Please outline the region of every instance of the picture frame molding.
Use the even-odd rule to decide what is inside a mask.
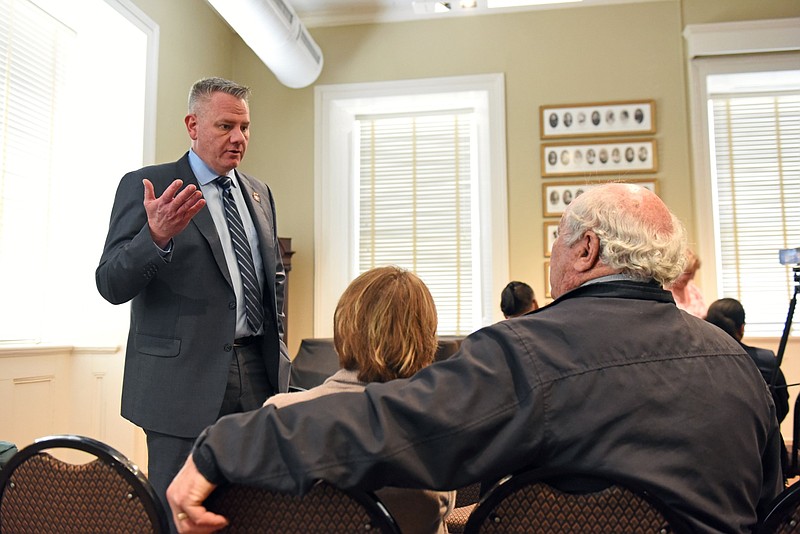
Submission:
[[[658,147],[656,138],[623,139],[570,142],[542,143],[540,147],[541,167],[542,178],[596,175],[614,175],[654,173],[658,171]],[[601,162],[605,152],[606,162]],[[644,149],[645,159],[641,158]],[[617,160],[613,160],[615,153]]]
[[[552,299],[552,296],[550,282],[550,261],[546,260],[544,263],[544,280],[545,298]]]
[[[539,109],[540,139],[560,139],[584,137],[635,135],[651,135],[656,133],[656,107],[654,99],[627,100],[549,105],[541,105]],[[600,116],[596,125],[593,120],[595,111]],[[642,113],[642,121],[637,120],[638,112]]]
[[[591,187],[609,183],[637,184],[646,187],[655,193],[659,195],[659,179],[654,177],[652,178],[639,178],[599,180],[574,180],[551,182],[552,181],[542,182],[542,197],[543,217],[560,217],[564,210],[568,204],[564,199],[564,193],[566,189],[559,192],[558,188],[572,187],[576,190],[568,189],[572,192],[569,198],[570,202],[580,194],[576,189]],[[561,201],[556,205],[561,211],[554,211],[551,196],[554,191],[559,195]],[[545,242],[544,246],[547,247],[547,236],[545,233]],[[544,221],[545,228],[547,228],[548,221]],[[647,187],[648,183],[653,185],[651,187]]]
[[[544,253],[544,257],[550,257],[552,250],[552,246],[555,240],[553,236],[554,228],[556,235],[559,225],[559,221],[543,221]]]

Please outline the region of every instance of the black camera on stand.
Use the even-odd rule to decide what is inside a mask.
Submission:
[[[779,251],[779,260],[782,265],[794,265],[793,270],[794,291],[791,298],[788,312],[776,359],[776,369],[780,369],[790,333],[797,300],[797,296],[800,291],[800,247],[792,249],[783,249]],[[783,473],[787,477],[800,475],[800,464],[798,460],[800,444],[800,396],[798,396],[795,403],[793,422],[793,432],[792,451],[790,457],[790,473]],[[770,387],[774,390],[778,372],[773,373]]]

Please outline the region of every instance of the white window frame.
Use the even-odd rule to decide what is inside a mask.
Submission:
[[[421,97],[438,94],[444,101],[446,95],[457,93],[478,95],[477,100],[482,102],[484,120],[478,120],[478,166],[481,203],[481,239],[486,245],[482,258],[482,322],[487,325],[501,318],[495,302],[508,280],[508,229],[506,173],[504,75],[499,74],[352,84],[315,86],[315,232],[314,283],[314,337],[332,337],[333,312],[341,294],[357,273],[357,188],[353,178],[354,166],[352,158],[356,157],[356,115],[377,112],[370,105],[370,100],[385,97]]]
[[[155,162],[156,140],[157,94],[158,66],[160,31],[158,24],[153,20],[131,0],[102,0],[141,31],[146,36],[147,42],[146,75],[145,86],[143,157],[143,163],[147,165]],[[58,18],[69,20],[71,8],[70,3],[62,0],[30,0]]]
[[[128,328],[128,304],[115,309],[106,304],[92,286],[92,293],[80,292],[64,284],[64,295],[54,288],[48,292],[52,300],[39,319],[41,325],[33,338],[27,335],[0,341],[16,347],[38,346],[42,343],[72,347],[91,348],[123,344]],[[122,175],[122,171],[112,171],[109,181],[100,184],[83,182],[79,164],[70,163],[67,169],[59,169],[59,179],[46,194],[59,198],[58,211],[51,208],[52,226],[62,233],[64,228],[79,228],[89,223],[91,232],[82,233],[80,245],[88,252],[80,262],[67,262],[57,270],[61,277],[79,276],[91,279],[103,245],[102,237],[97,240],[93,235],[95,228],[107,228],[108,215],[116,183]],[[89,6],[110,7],[142,33],[146,41],[143,88],[144,92],[141,154],[131,156],[142,166],[155,162],[156,142],[156,112],[159,26],[130,0],[100,0]],[[84,6],[58,0],[29,0],[35,5],[67,26],[72,26],[85,15]],[[67,257],[60,250],[72,246],[51,228],[49,232],[52,242],[48,245],[47,254],[55,258],[51,264],[56,265]],[[75,210],[74,205],[84,202],[101,207]],[[71,124],[74,120],[71,116],[63,119],[69,129],[77,131]],[[69,314],[70,310],[81,310],[81,314]],[[70,191],[69,196],[61,196],[65,189]],[[76,91],[75,84],[66,91]],[[90,135],[81,133],[84,138]]]
[[[147,47],[144,114],[143,165],[150,165],[156,163],[156,135],[157,113],[157,101],[160,30],[158,24],[148,16],[130,0],[104,0],[146,35],[147,41]]]
[[[716,228],[715,193],[712,181],[712,164],[710,151],[707,79],[709,75],[739,72],[751,72],[775,70],[796,70],[800,64],[800,18],[783,19],[728,23],[689,25],[684,30],[686,45],[690,95],[695,223],[697,239],[696,250],[703,263],[698,273],[706,301],[711,303],[722,295],[721,278],[718,274],[720,260],[719,245],[716,232],[707,230]]]

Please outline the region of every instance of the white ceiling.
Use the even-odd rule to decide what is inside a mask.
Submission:
[[[574,3],[564,3],[535,6],[497,9],[487,9],[485,0],[469,0],[477,6],[473,8],[460,8],[461,0],[442,0],[450,3],[451,9],[445,13],[415,13],[413,0],[284,0],[290,4],[306,27],[331,26],[354,24],[381,23],[428,19],[445,19],[461,16],[475,16],[522,11],[550,9],[578,9],[582,7],[613,4],[632,3],[664,0],[584,0]],[[417,4],[427,4],[432,12],[433,0],[417,0]]]

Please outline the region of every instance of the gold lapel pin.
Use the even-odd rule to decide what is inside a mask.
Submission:
[[[253,191],[252,194],[253,200],[259,203],[261,202],[261,201],[259,193],[255,191]]]

